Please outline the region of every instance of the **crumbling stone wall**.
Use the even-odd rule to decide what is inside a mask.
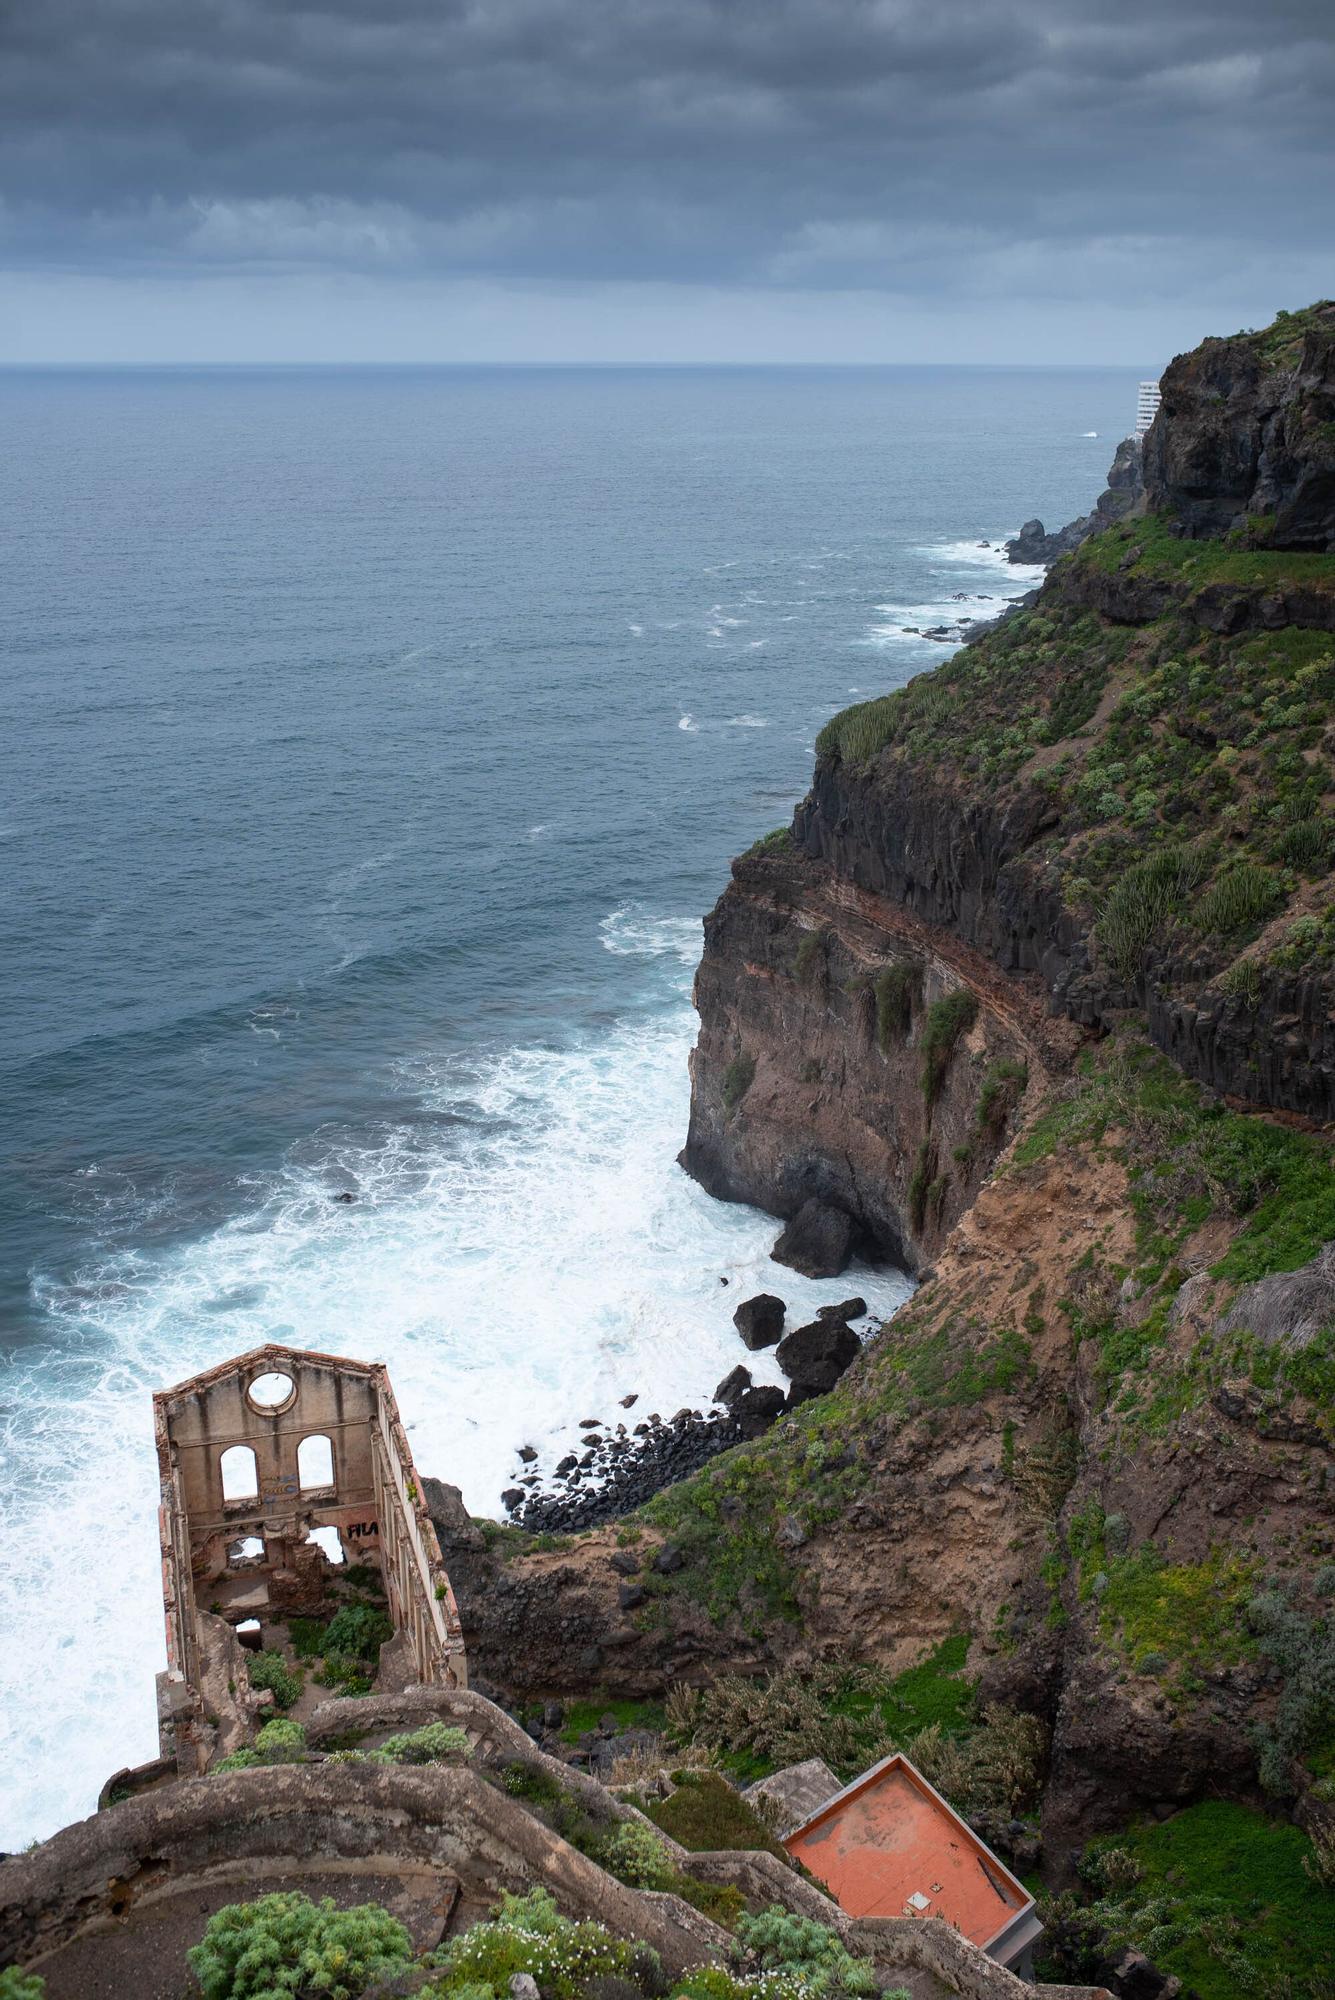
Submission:
[[[238,1684],[230,1629],[253,1617],[275,1619],[320,1612],[328,1589],[329,1561],[312,1532],[333,1529],[345,1559],[376,1565],[383,1579],[389,1613],[415,1679],[425,1684],[467,1685],[466,1657],[457,1609],[385,1367],[270,1344],[155,1395],[154,1409],[161,1495],[159,1516],[168,1665],[159,1687],[160,1746],[184,1774],[202,1770],[219,1741],[218,1728],[204,1717],[221,1716],[228,1743],[244,1723],[244,1701],[234,1716],[218,1690]]]

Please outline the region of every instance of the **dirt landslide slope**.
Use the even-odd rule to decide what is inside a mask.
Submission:
[[[907,1261],[923,1282],[836,1390],[660,1497],[624,1529],[537,1544],[451,1516],[441,1529],[476,1662],[513,1692],[658,1692],[675,1678],[844,1658],[907,1667],[948,1635],[967,1634],[981,1695],[1041,1717],[1052,1733],[1042,1820],[1051,1855],[1096,1832],[1203,1797],[1280,1798],[1311,1820],[1335,1762],[1335,1719],[1316,1659],[1335,1559],[1335,1185],[1328,1122],[1335,1114],[1335,520],[1335,307],[1324,305],[1175,361],[1146,451],[1146,508],[1057,563],[1037,602],[905,689],[836,716],[821,735],[812,789],[792,823],[743,857],[707,926],[686,1166],[713,1190],[790,1216],[812,1194],[845,1209],[868,1248]]]

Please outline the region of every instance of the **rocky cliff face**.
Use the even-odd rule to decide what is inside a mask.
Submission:
[[[1161,408],[1144,445],[1147,508],[1169,515],[1192,538],[1247,533],[1270,547],[1324,551],[1335,547],[1335,303],[1324,302],[1297,314],[1283,316],[1262,333],[1210,340],[1173,362],[1161,381]]]
[[[1265,334],[1208,346],[1169,370],[1146,511],[1108,526],[1057,563],[1035,603],[906,688],[838,715],[821,734],[812,789],[791,824],[741,859],[706,928],[686,1165],[711,1191],[789,1216],[813,1195],[846,1213],[867,1250],[917,1269],[921,1287],[835,1389],[653,1502],[628,1532],[540,1548],[517,1537],[481,1550],[458,1595],[479,1636],[535,1631],[555,1600],[570,1627],[531,1654],[549,1680],[577,1658],[610,1689],[710,1677],[720,1665],[858,1659],[904,1668],[945,1636],[967,1630],[981,1695],[1041,1717],[1052,1732],[1043,1820],[1052,1855],[1142,1809],[1163,1813],[1212,1789],[1259,1800],[1258,1754],[1273,1796],[1310,1800],[1328,1721],[1301,1707],[1294,1656],[1266,1637],[1275,1607],[1326,1646],[1321,1578],[1335,1555],[1335,1305],[1326,1246],[1335,1240],[1335,760],[1335,558],[1319,546],[1328,307]],[[1272,528],[1212,538],[1203,529],[1249,504],[1261,479],[1274,499]],[[1206,435],[1219,408],[1243,442],[1210,489]]]
[[[692,1062],[692,1110],[683,1165],[713,1193],[790,1217],[813,1197],[850,1215],[866,1254],[915,1270],[927,1261],[972,1201],[1024,1100],[1070,1057],[1074,1037],[1047,1017],[1037,985],[1006,981],[973,942],[915,914],[882,878],[874,887],[842,871],[835,856],[810,856],[789,840],[735,864],[733,884],[706,923],[706,949],[695,989],[702,1031]]]

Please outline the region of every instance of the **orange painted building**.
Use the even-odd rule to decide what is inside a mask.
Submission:
[[[1031,1895],[905,1757],[894,1753],[843,1789],[783,1840],[785,1848],[827,1886],[844,1912],[856,1918],[939,1917],[1003,1965],[1019,1968],[1042,1930]]]

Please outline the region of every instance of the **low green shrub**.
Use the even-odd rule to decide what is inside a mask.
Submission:
[[[925,1224],[929,1196],[932,1184],[934,1157],[929,1140],[923,1140],[919,1146],[913,1170],[907,1187],[907,1203],[911,1224],[916,1234],[921,1234]]]
[[[766,856],[777,857],[795,851],[790,826],[781,826],[758,838],[747,851],[748,856],[755,858]]]
[[[601,1865],[627,1885],[639,1889],[666,1890],[672,1887],[677,1872],[670,1850],[641,1820],[619,1821],[602,1843],[597,1857]]]
[[[373,1691],[373,1675],[375,1670],[370,1663],[359,1655],[330,1651],[325,1655],[315,1676],[317,1683],[339,1697],[356,1698],[367,1696]]]
[[[1112,885],[1102,903],[1095,929],[1100,954],[1125,982],[1133,983],[1139,975],[1146,950],[1168,925],[1185,914],[1190,894],[1203,875],[1205,860],[1196,850],[1166,847],[1149,854],[1125,870]]]
[[[745,1895],[732,1884],[709,1882],[683,1873],[674,1876],[671,1885],[672,1892],[725,1929],[734,1930],[747,1907]]]
[[[823,726],[816,739],[817,757],[838,759],[851,765],[866,763],[893,738],[898,723],[904,718],[906,711],[902,693],[898,693],[857,704],[832,718]]]
[[[344,1655],[374,1661],[378,1658],[380,1649],[393,1635],[393,1626],[387,1614],[375,1605],[359,1603],[342,1607],[330,1621],[325,1634],[325,1653]]]
[[[1005,1059],[990,1065],[980,1091],[976,1115],[976,1126],[979,1133],[995,1139],[1003,1129],[1008,1115],[1023,1094],[1028,1082],[1028,1067],[1021,1062]]]
[[[448,1758],[467,1757],[469,1753],[469,1740],[466,1732],[461,1728],[436,1722],[426,1725],[413,1732],[396,1734],[386,1739],[374,1754],[382,1760],[397,1763],[424,1764]]]
[[[1327,819],[1316,817],[1304,817],[1283,828],[1272,844],[1272,859],[1306,873],[1321,873],[1329,866],[1332,848],[1332,827]]]
[[[317,1659],[325,1652],[327,1643],[327,1620],[298,1616],[288,1619],[288,1635],[292,1648],[299,1660],[310,1661]]]
[[[565,1705],[565,1720],[561,1732],[561,1741],[575,1746],[585,1734],[597,1731],[605,1715],[611,1717],[618,1733],[639,1730],[655,1733],[662,1731],[664,1719],[663,1705],[659,1702],[622,1697],[614,1698],[596,1692],[593,1697],[584,1701],[572,1700]],[[642,1530],[624,1530],[618,1538],[619,1546],[632,1546],[640,1541]]]
[[[1091,1847],[1080,1867],[1083,1888],[1039,1905],[1047,1933],[1041,1953],[1040,1977],[1093,1978],[1126,1947],[1139,1950],[1203,2000],[1238,2000],[1241,1995],[1273,1995],[1288,2000],[1330,2000],[1329,1969],[1335,1962],[1335,1899],[1313,1877],[1314,1849],[1297,1827],[1225,1801],[1211,1800],[1186,1808],[1165,1822],[1133,1826]]]
[[[715,1771],[678,1773],[677,1788],[668,1798],[649,1804],[648,1816],[683,1847],[693,1852],[768,1850],[783,1858],[781,1849],[734,1786]]]
[[[490,1922],[477,1925],[448,1943],[439,1957],[443,1975],[423,1990],[422,2000],[465,2000],[482,1992],[506,2000],[512,1977],[526,1973],[537,1981],[544,2000],[581,2000],[595,1980],[625,1981],[648,1997],[662,1994],[666,1987],[657,1955],[646,1946],[627,1943],[594,1921],[576,1922],[561,1915],[550,1893],[538,1887],[523,1896],[505,1895],[497,1906]]]
[[[321,1996],[321,2000],[356,2000],[373,1980],[389,1979],[408,1969],[414,1952],[408,1931],[382,1907],[370,1903],[339,1911],[330,1897],[317,1904],[300,1892],[279,1892],[248,1903],[226,1905],[210,1918],[202,1940],[186,1954],[205,2000],[293,2000],[293,1996]]]
[[[1253,1008],[1259,1003],[1264,983],[1262,961],[1253,957],[1245,957],[1234,961],[1220,978],[1219,985],[1224,992]]]
[[[725,1671],[703,1689],[674,1687],[668,1703],[667,1731],[675,1741],[694,1743],[715,1753],[747,1779],[779,1766],[819,1756],[839,1774],[853,1774],[935,1721],[950,1735],[969,1726],[973,1720],[974,1682],[962,1675],[970,1643],[964,1634],[947,1639],[917,1666],[893,1676],[873,1667],[831,1664],[804,1671],[779,1670],[758,1681]],[[655,1822],[686,1846],[692,1822],[713,1820],[713,1831],[722,1832],[722,1808],[709,1791],[708,1773],[691,1776],[695,1799],[683,1798],[685,1784],[663,1808],[653,1808]]]
[[[336,1579],[340,1586],[350,1590],[364,1593],[382,1600],[386,1597],[384,1579],[378,1566],[373,1564],[353,1564],[340,1571]]]
[[[1222,874],[1186,913],[1191,926],[1203,934],[1230,936],[1259,926],[1269,920],[1286,900],[1283,885],[1273,873],[1258,863],[1242,860]]]
[[[13,1966],[0,1972],[0,2000],[44,2000],[46,1988],[44,1979],[37,1975],[27,1974]]]
[[[289,1708],[301,1692],[303,1675],[291,1668],[281,1652],[276,1650],[267,1650],[247,1656],[247,1669],[252,1689],[272,1691],[277,1706],[281,1709]]]
[[[1033,1715],[994,1706],[984,1711],[980,1726],[962,1735],[948,1736],[936,1722],[909,1740],[906,1752],[911,1761],[960,1814],[967,1818],[984,1811],[999,1811],[1011,1819],[1037,1810],[1043,1781],[1047,1750],[1047,1733],[1041,1721]]]
[[[264,1762],[257,1750],[250,1746],[244,1746],[217,1761],[212,1767],[212,1774],[225,1773],[255,1767]]]
[[[816,970],[818,963],[823,962],[826,945],[825,933],[821,931],[805,932],[798,946],[795,956],[794,967],[795,975],[799,981],[805,982]]]
[[[1175,1668],[1190,1675],[1238,1663],[1254,1650],[1247,1633],[1244,1613],[1254,1582],[1254,1565],[1247,1557],[1217,1548],[1196,1564],[1169,1564],[1150,1543],[1119,1558],[1096,1551],[1082,1567],[1081,1592],[1084,1596],[1100,1568],[1108,1579],[1100,1600],[1100,1629],[1141,1672],[1150,1656],[1166,1658]]]
[[[553,1805],[561,1798],[561,1789],[555,1778],[539,1766],[522,1761],[511,1762],[502,1771],[502,1786],[510,1796],[523,1799],[538,1805]]]
[[[853,1957],[833,1930],[811,1919],[800,1917],[775,1904],[761,1912],[741,1917],[736,1934],[738,1955],[767,1971],[796,1978],[806,1995],[868,1996],[879,1991],[871,1959]]]
[[[289,1718],[279,1717],[264,1724],[258,1732],[255,1746],[261,1758],[267,1761],[288,1759],[303,1752],[306,1746],[306,1735],[303,1725]]]

